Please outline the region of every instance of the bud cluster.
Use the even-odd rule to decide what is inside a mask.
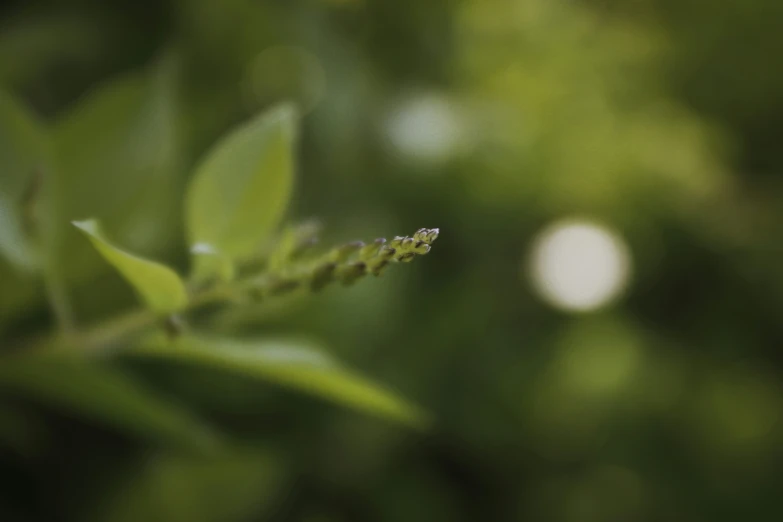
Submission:
[[[333,282],[338,282],[346,286],[351,285],[364,276],[370,274],[378,276],[391,264],[400,262],[409,263],[417,256],[428,254],[439,233],[439,229],[427,229],[421,228],[412,237],[397,236],[389,242],[383,237],[368,243],[357,241],[338,246],[324,254],[308,261],[292,261],[291,266],[283,267],[276,263],[274,272],[252,280],[253,293],[258,297],[277,296],[301,288],[316,292]],[[305,257],[299,252],[298,258]]]

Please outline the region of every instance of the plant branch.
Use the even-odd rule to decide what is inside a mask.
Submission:
[[[186,307],[173,315],[189,313],[209,305],[249,298],[255,300],[274,298],[303,288],[316,293],[331,282],[338,282],[348,286],[367,274],[379,275],[389,263],[409,262],[418,256],[429,253],[431,243],[438,237],[438,229],[421,229],[412,237],[396,237],[387,244],[383,238],[371,243],[353,242],[334,248],[326,254],[310,260],[294,261],[292,257],[295,251],[291,251],[287,257],[288,263],[282,262],[283,271],[267,272],[233,282],[218,282],[206,289],[193,291]],[[97,353],[122,341],[158,326],[163,326],[167,316],[145,309],[133,311],[110,320],[82,333],[67,334],[46,338],[34,346],[44,349],[57,346],[60,341],[69,348],[82,352]]]

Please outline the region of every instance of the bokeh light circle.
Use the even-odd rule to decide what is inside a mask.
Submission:
[[[626,244],[617,234],[605,227],[587,220],[570,219],[554,223],[541,232],[533,244],[530,265],[530,275],[535,288],[542,298],[553,306],[568,311],[583,312],[598,309],[615,299],[627,285],[632,262]]]
[[[395,103],[387,113],[383,123],[383,131],[392,153],[407,161],[419,164],[438,164],[452,158],[462,146],[464,142],[464,124],[461,112],[453,101],[446,96],[436,92],[424,92],[410,95]]]

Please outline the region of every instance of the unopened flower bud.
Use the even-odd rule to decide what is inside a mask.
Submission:
[[[389,259],[379,259],[369,267],[369,271],[375,276],[380,276],[383,271],[385,267],[387,267],[389,263]]]
[[[367,266],[365,262],[361,261],[356,261],[343,266],[338,267],[337,272],[337,276],[341,281],[343,285],[348,286],[352,284],[361,277],[366,274]]]
[[[398,249],[402,246],[402,242],[407,238],[403,236],[395,236],[395,238],[393,238],[389,244],[389,246],[393,248]]]
[[[349,243],[336,248],[332,252],[330,256],[332,260],[338,263],[344,262],[349,258],[356,252],[363,248],[366,245],[360,241]]]
[[[410,250],[414,245],[416,241],[413,238],[407,237],[402,241],[401,246],[401,248],[406,251]]]
[[[379,252],[386,242],[386,238],[379,238],[362,248],[359,254],[360,259],[367,260],[375,256]]]
[[[423,255],[426,254],[430,251],[431,247],[424,241],[419,240],[413,247],[411,250],[417,254]]]
[[[337,264],[332,262],[328,262],[316,267],[313,273],[310,285],[311,290],[315,292],[319,291],[334,279],[334,274]]]
[[[433,228],[428,231],[425,236],[424,240],[429,244],[433,243],[438,237],[439,235],[439,229],[437,228]]]
[[[397,249],[387,246],[383,246],[377,255],[382,259],[388,259],[386,260],[393,258],[397,252]]]

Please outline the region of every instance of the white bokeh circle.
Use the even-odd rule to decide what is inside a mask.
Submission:
[[[530,262],[530,275],[535,288],[542,298],[557,308],[570,311],[588,311],[597,309],[612,301],[623,291],[629,279],[631,260],[627,246],[620,236],[604,226],[587,220],[570,219],[554,223],[542,231],[533,243]]]
[[[435,92],[424,92],[410,95],[400,100],[387,112],[383,125],[383,131],[393,153],[405,160],[420,164],[438,164],[452,158],[462,146],[464,141],[464,122],[459,109],[446,95]]]

